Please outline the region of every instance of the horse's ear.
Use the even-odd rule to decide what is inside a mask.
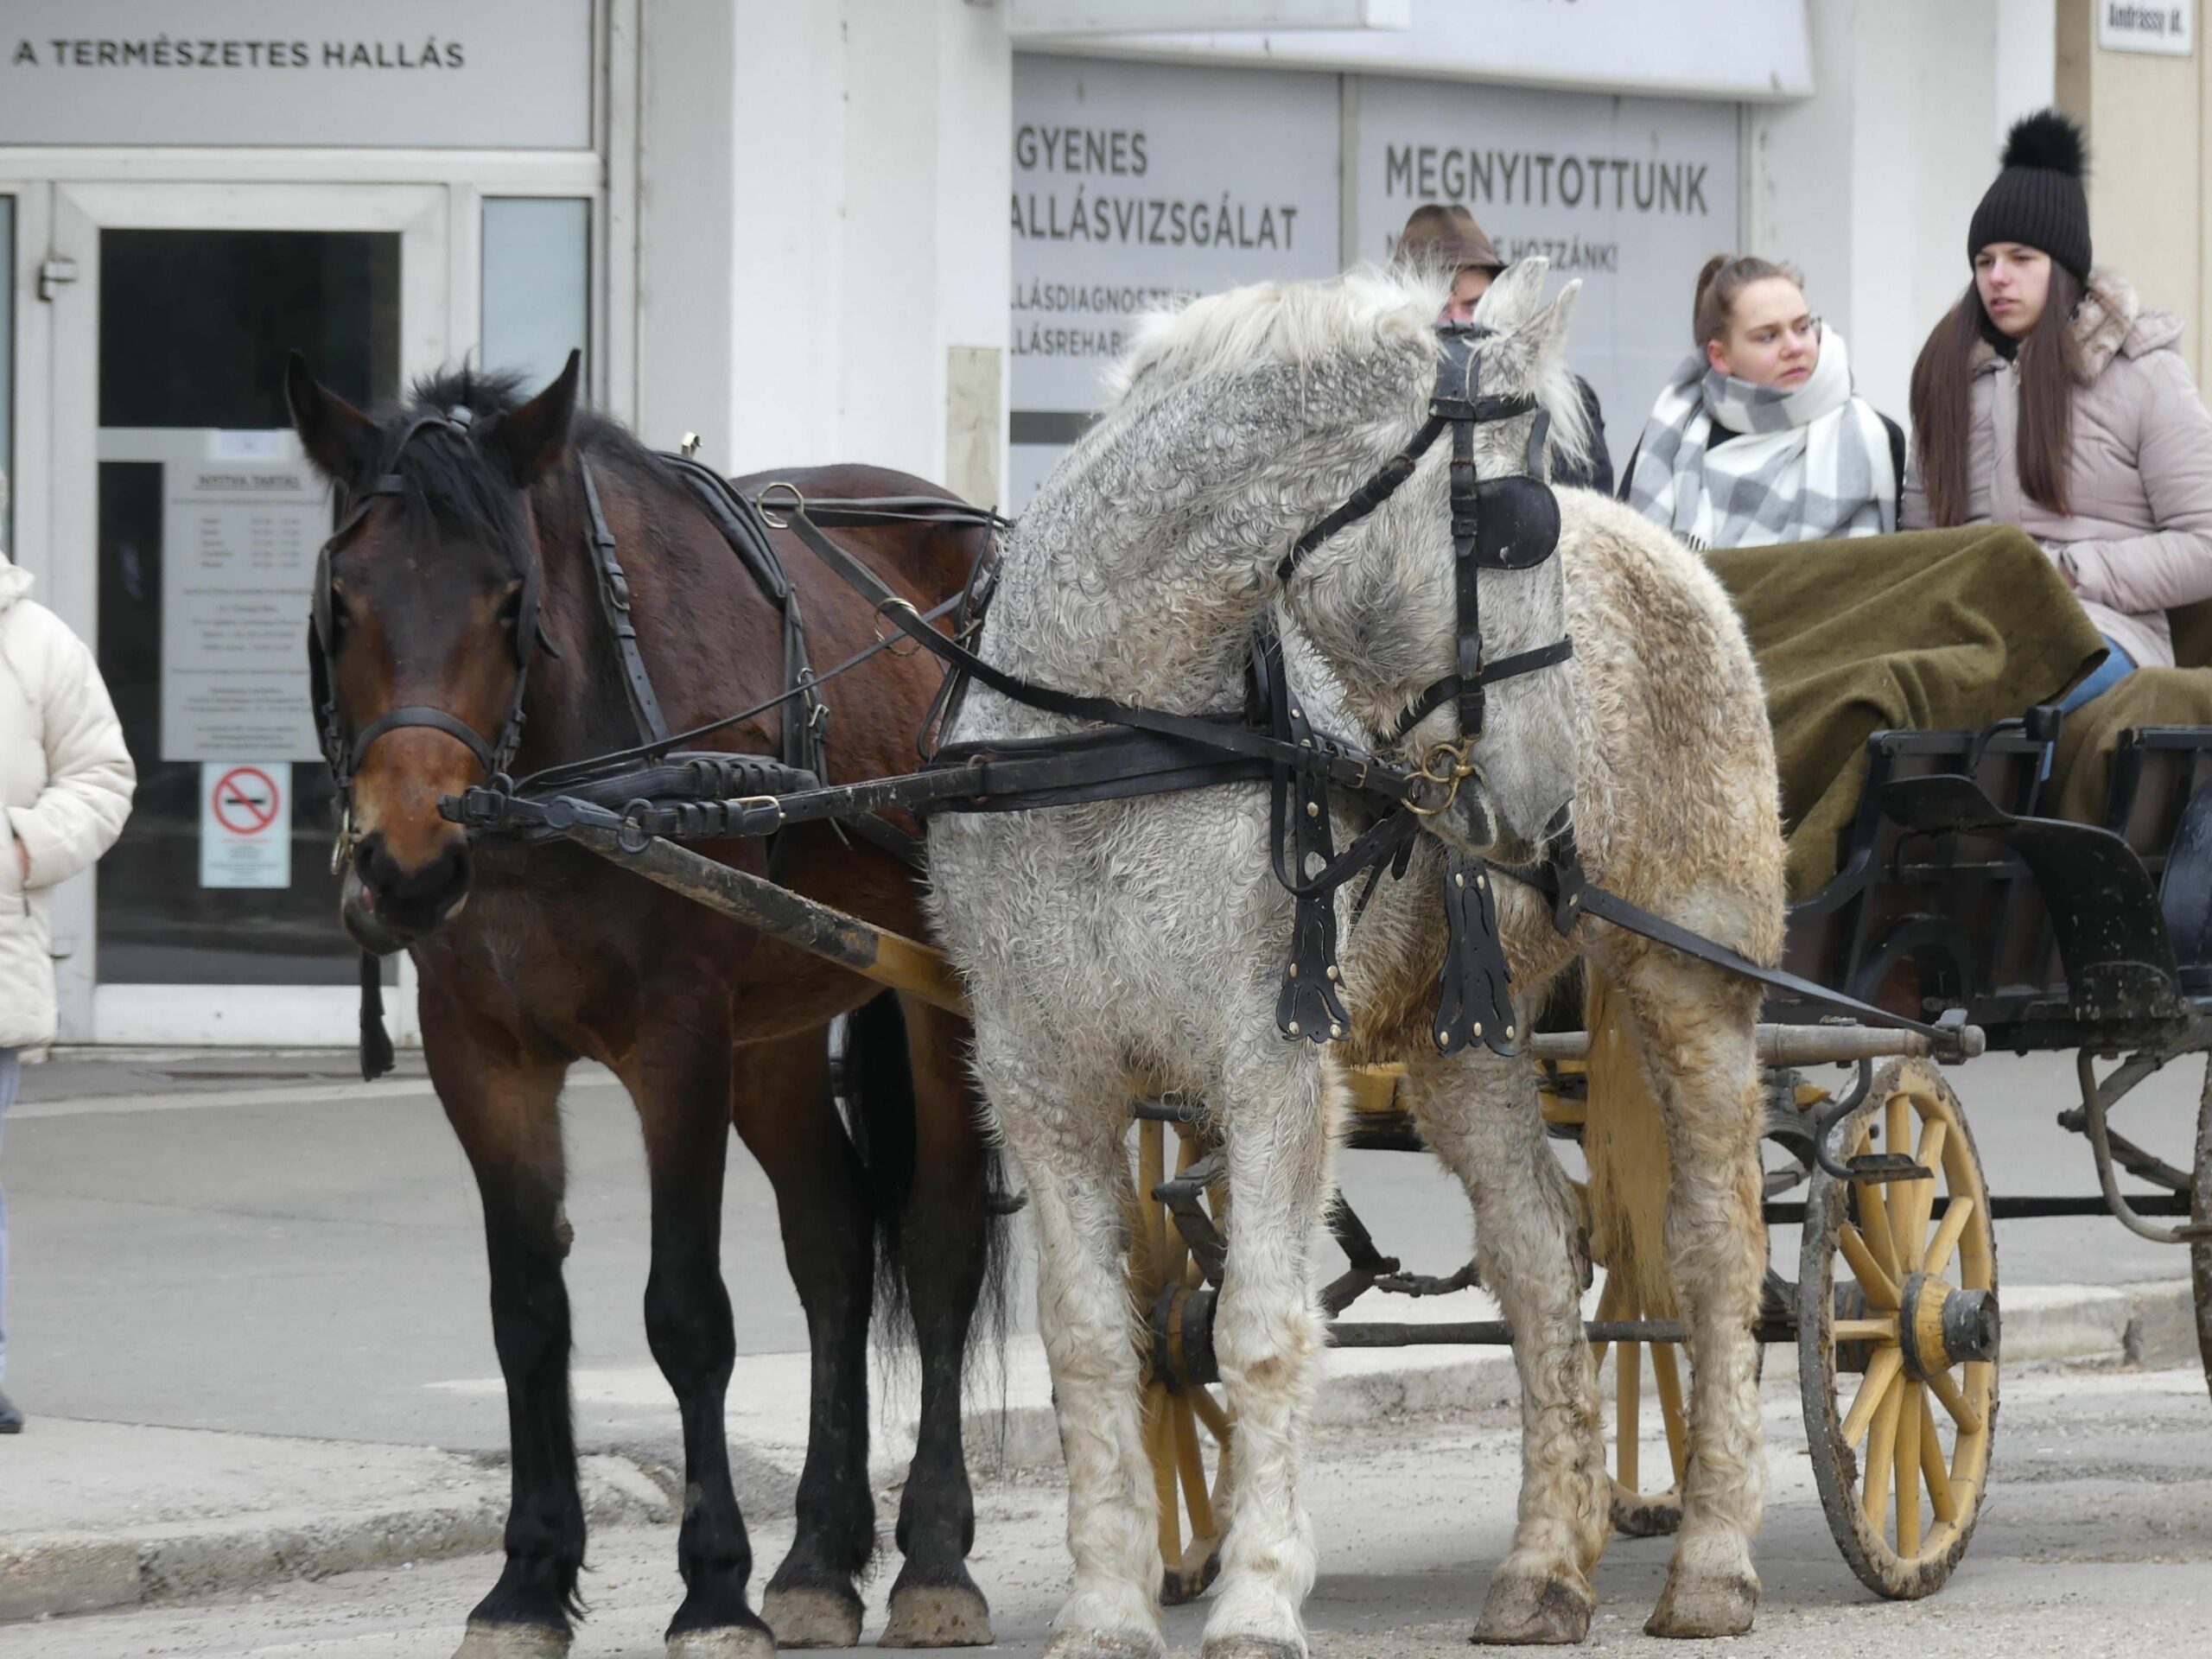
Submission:
[[[1524,327],[1535,345],[1535,360],[1541,364],[1563,354],[1566,340],[1582,287],[1581,278],[1569,281],[1548,305],[1531,318]]]
[[[292,423],[311,462],[326,478],[349,485],[367,472],[380,434],[377,423],[315,379],[302,353],[296,349],[289,353],[285,377],[285,393]]]
[[[518,487],[527,488],[557,464],[568,445],[575,411],[580,374],[581,352],[572,350],[563,372],[538,396],[494,420],[481,439],[483,448],[503,464],[508,475]]]
[[[1548,261],[1540,256],[1530,256],[1516,262],[1499,272],[1482,296],[1473,315],[1473,321],[1503,334],[1516,330],[1535,312],[1548,270]]]

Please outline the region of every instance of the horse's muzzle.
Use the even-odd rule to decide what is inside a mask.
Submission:
[[[472,868],[467,842],[458,836],[444,841],[427,861],[413,870],[403,867],[392,857],[381,834],[372,831],[359,841],[342,891],[341,918],[347,932],[364,948],[382,956],[403,949],[429,936],[460,912],[467,897]]]

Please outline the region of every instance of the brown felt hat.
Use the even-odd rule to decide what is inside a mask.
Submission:
[[[1408,220],[1398,243],[1399,256],[1441,265],[1448,264],[1454,271],[1471,266],[1494,273],[1504,270],[1508,262],[1502,257],[1468,209],[1460,204],[1427,203],[1416,208]]]

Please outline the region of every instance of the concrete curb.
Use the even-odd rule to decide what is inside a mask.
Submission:
[[[474,1478],[411,1503],[386,1503],[348,1513],[280,1512],[124,1528],[107,1532],[60,1530],[0,1534],[0,1623],[96,1611],[156,1598],[238,1592],[284,1579],[310,1578],[497,1548],[507,1506],[505,1465],[487,1459]],[[2186,1280],[2113,1287],[2029,1287],[2005,1292],[2004,1357],[2010,1365],[2192,1367],[2199,1363],[2192,1293]],[[1316,1404],[1315,1422],[1321,1427],[1510,1405],[1517,1389],[1510,1355],[1501,1351],[1452,1357],[1419,1351],[1337,1354]],[[673,1522],[679,1505],[653,1459],[603,1452],[583,1459],[587,1515],[593,1526]],[[972,1463],[979,1475],[1054,1467],[1060,1460],[1057,1425],[1048,1404],[970,1412],[964,1420]],[[748,1515],[763,1519],[790,1513],[796,1481],[739,1446],[732,1448]],[[902,1465],[884,1456],[873,1471],[879,1491],[903,1477]],[[1785,1370],[1778,1354],[1768,1368],[1770,1381]]]
[[[505,1464],[486,1463],[471,1491],[442,1492],[427,1503],[331,1514],[295,1511],[126,1528],[108,1533],[67,1531],[0,1535],[0,1622],[98,1611],[155,1598],[236,1592],[287,1579],[318,1579],[346,1572],[499,1548],[507,1510]],[[582,1459],[587,1518],[594,1526],[673,1521],[678,1508],[661,1485],[626,1459],[598,1453]]]

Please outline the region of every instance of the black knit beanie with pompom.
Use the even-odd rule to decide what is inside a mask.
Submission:
[[[2012,128],[2002,156],[2002,170],[1984,196],[1971,220],[1967,250],[1970,264],[1980,250],[1994,243],[2009,242],[2039,249],[2086,284],[2092,262],[2092,246],[2083,177],[2087,162],[2085,140],[2079,127],[2056,110],[2045,110],[2023,118]]]

